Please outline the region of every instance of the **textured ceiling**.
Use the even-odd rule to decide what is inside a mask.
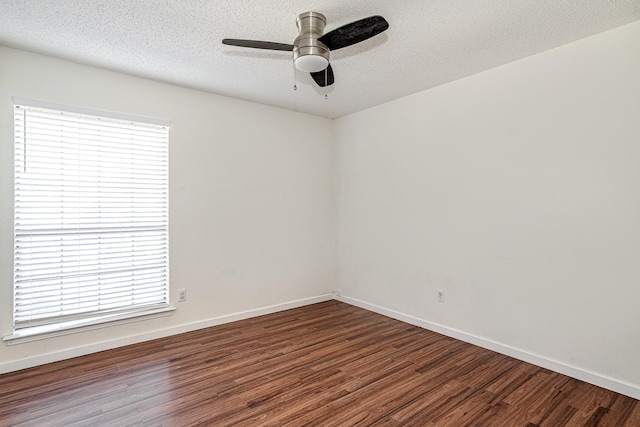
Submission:
[[[635,21],[640,20],[640,0],[412,0],[392,2],[382,0],[324,1],[276,0],[264,1],[191,0],[0,0],[0,44],[113,70],[233,97],[331,118],[335,118],[454,80]],[[332,52],[330,58],[337,82],[327,90],[317,87],[309,75],[294,70],[291,53],[248,49],[221,45],[222,38],[256,39],[291,44],[297,34],[295,19],[298,13],[317,10],[328,18],[326,31],[370,15],[383,15],[390,24],[389,30],[360,44]]]

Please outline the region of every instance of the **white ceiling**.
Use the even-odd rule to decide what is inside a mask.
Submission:
[[[334,0],[282,0],[258,1],[197,0],[0,0],[0,44],[100,67],[219,94],[331,118],[335,118],[454,80],[635,21],[640,20],[640,0],[410,0],[399,2],[380,0],[353,0],[349,2]],[[387,31],[362,43],[332,52],[331,59],[336,81],[325,96],[325,89],[317,87],[309,75],[294,70],[290,53],[249,49],[221,45],[222,38],[254,39],[292,44],[297,34],[295,19],[298,13],[314,10],[327,16],[326,32],[353,21],[373,15],[383,15],[391,25]]]

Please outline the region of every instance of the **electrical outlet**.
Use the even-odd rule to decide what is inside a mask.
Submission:
[[[186,289],[180,289],[178,292],[178,301],[181,302],[185,302],[187,298],[187,293]]]
[[[437,302],[445,303],[445,291],[442,289],[437,289]]]

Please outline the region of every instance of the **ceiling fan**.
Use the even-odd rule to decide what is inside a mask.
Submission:
[[[330,51],[350,46],[368,39],[388,29],[389,23],[381,16],[372,16],[342,26],[323,35],[326,22],[325,16],[317,12],[306,12],[299,15],[296,20],[299,33],[292,45],[287,44],[263,41],[232,39],[223,39],[221,43],[228,45],[261,49],[285,51],[292,51],[295,67],[303,72],[309,72],[316,83],[323,88],[334,83],[334,77],[332,68],[329,62],[329,55]]]

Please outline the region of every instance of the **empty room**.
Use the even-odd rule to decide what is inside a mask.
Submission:
[[[280,0],[275,2],[0,0],[0,426],[640,426],[640,0],[470,1],[349,2]]]

